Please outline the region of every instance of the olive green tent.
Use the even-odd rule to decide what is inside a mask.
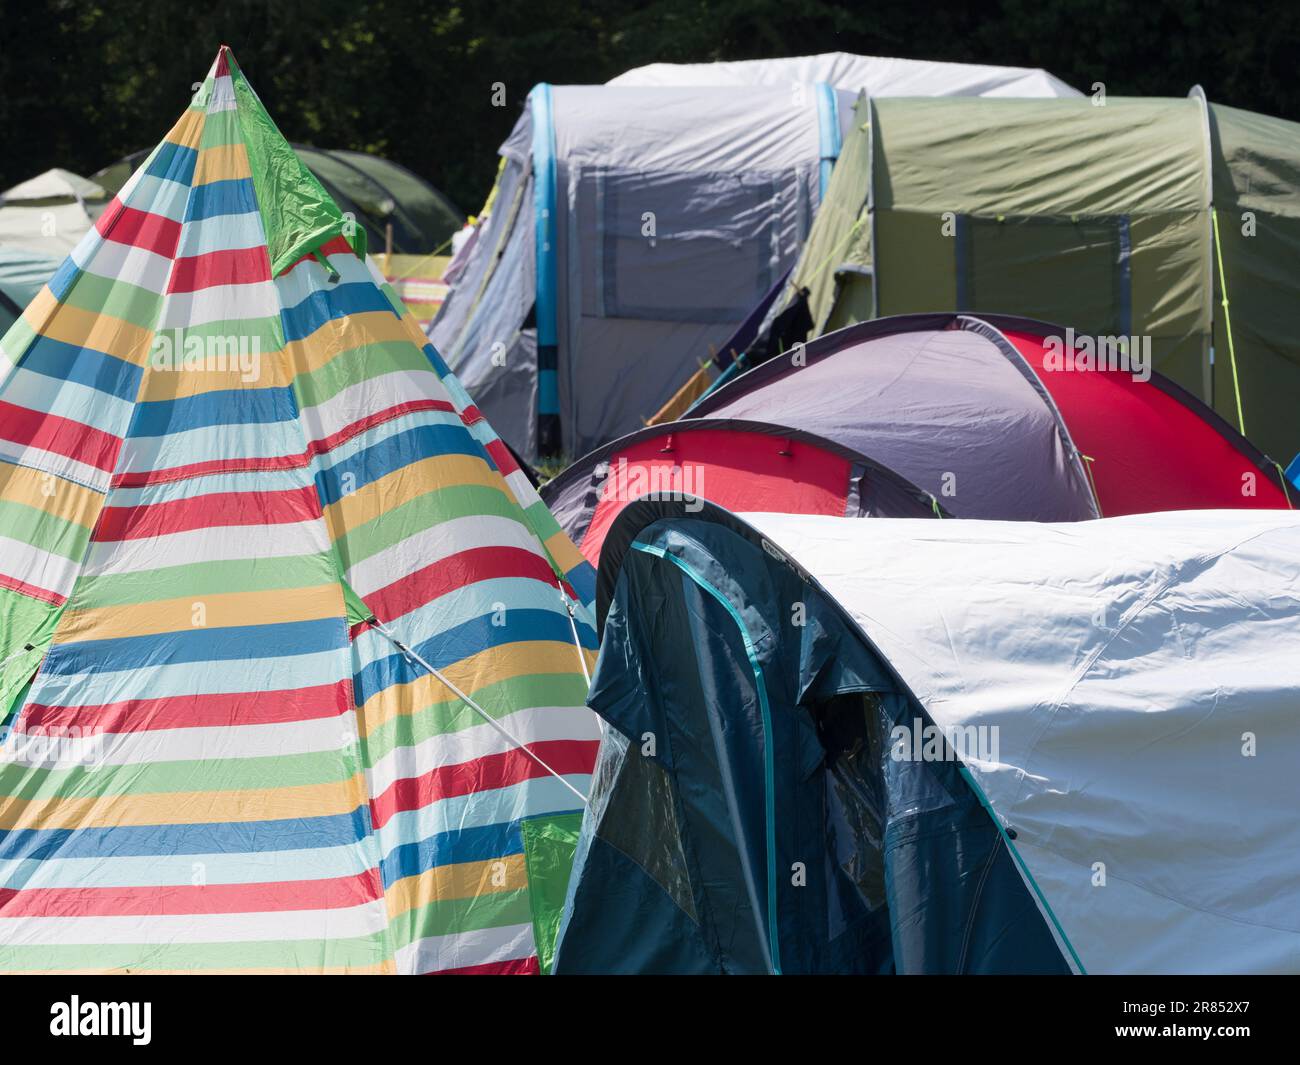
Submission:
[[[786,297],[768,314],[771,319],[806,287],[815,335],[870,317],[936,310],[1013,313],[1071,325],[1082,334],[1149,338],[1155,368],[1196,393],[1275,458],[1284,462],[1300,450],[1300,125],[1210,103],[1197,88],[1185,99],[1083,98],[1074,99],[862,98]]]

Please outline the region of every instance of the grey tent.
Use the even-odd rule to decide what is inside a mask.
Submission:
[[[640,427],[717,346],[726,343],[757,303],[778,291],[810,230],[851,116],[852,101],[873,66],[894,61],[840,55],[785,61],[785,68],[735,69],[715,85],[691,85],[716,69],[646,85],[536,86],[501,153],[503,160],[492,209],[430,335],[485,412],[515,448],[530,459],[544,453],[580,454]],[[1055,96],[1073,91],[1054,79],[992,78],[989,68],[917,64],[930,72],[895,83],[903,92],[992,92]]]
[[[822,161],[834,159],[853,99],[824,87],[667,89],[539,85],[532,90],[523,113],[500,152],[504,158],[492,209],[463,272],[430,330],[430,337],[504,436],[521,454],[581,453],[638,425],[658,408],[682,376],[692,353],[722,340],[794,263],[821,197]]]

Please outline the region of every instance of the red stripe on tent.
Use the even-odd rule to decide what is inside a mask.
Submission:
[[[392,621],[441,596],[476,582],[500,578],[521,578],[538,580],[555,586],[555,576],[548,562],[538,554],[522,548],[499,546],[470,549],[451,555],[412,573],[368,595],[367,602],[379,617]]]
[[[438,411],[454,413],[454,407],[446,401],[427,399],[400,404],[351,424],[322,440],[311,442],[305,454],[268,457],[248,457],[213,460],[165,469],[118,473],[112,480],[112,487],[136,488],[222,473],[275,471],[308,468],[312,456],[324,454],[363,432],[398,417],[422,411]]]
[[[499,439],[495,439],[487,444],[487,449],[498,469],[505,476],[518,472],[520,468],[504,442]]]
[[[1104,369],[1080,370],[1047,369],[1045,338],[1025,332],[1004,331],[1050,392],[1080,453],[1093,457],[1091,471],[1102,512],[1107,516],[1187,509],[1283,509],[1289,506],[1278,483],[1236,444],[1242,439],[1229,426],[1216,427],[1205,415],[1154,383],[1138,381],[1128,372]],[[1253,487],[1255,495],[1243,495],[1243,486]]]
[[[809,443],[745,430],[718,429],[687,431],[675,426],[671,431],[639,441],[609,458],[610,471],[579,549],[592,565],[597,565],[602,543],[615,519],[628,502],[652,492],[683,492],[704,498],[733,511],[844,515],[852,466],[851,461]]]
[[[56,605],[62,605],[66,600],[66,596],[39,587],[0,573],[0,587],[33,598]]]
[[[65,917],[182,915],[342,909],[378,900],[374,875],[370,872],[328,879],[234,884],[139,886],[92,888],[66,888],[0,889],[0,917]]]
[[[425,975],[540,975],[539,961],[535,954],[525,958],[513,959],[443,970],[435,970]]]
[[[207,494],[191,498],[130,507],[104,507],[92,538],[97,542],[112,542],[173,534],[198,529],[287,524],[313,520],[321,515],[316,489],[313,485],[279,492],[232,492]]]
[[[266,246],[252,248],[216,251],[202,255],[179,258],[175,261],[167,292],[184,293],[219,286],[249,284],[269,281],[271,277],[270,261]]]
[[[107,240],[148,250],[170,259],[174,257],[181,233],[181,224],[168,218],[128,207],[115,200],[113,205],[101,215],[96,224],[97,231]],[[114,204],[121,210],[113,211]]]
[[[121,438],[72,420],[0,401],[0,438],[26,446],[58,454],[107,472],[113,470],[121,445]]]
[[[304,262],[315,261],[318,254],[328,258],[334,255],[343,254],[356,255],[346,238],[340,237],[334,237],[321,246],[313,253],[308,254],[293,262],[286,270],[282,271],[282,276],[286,276]]]
[[[534,759],[517,748],[465,762],[437,768],[420,776],[396,781],[371,801],[374,828],[379,829],[398,813],[419,809],[447,798],[506,787],[550,774]],[[554,740],[527,744],[528,748],[561,775],[590,774],[594,765],[598,741]]]
[[[469,405],[460,415],[462,420],[466,426],[471,426],[483,420],[484,416],[480,410],[475,405]]]
[[[76,725],[83,729],[113,734],[169,729],[276,724],[336,717],[352,709],[351,688],[347,680],[336,683],[293,689],[227,694],[204,694],[124,701],[106,704],[64,707],[32,703],[25,707],[23,725],[26,730]]]
[[[305,468],[310,464],[306,456],[289,455],[273,457],[247,457],[208,461],[159,470],[128,472],[115,475],[112,481],[112,487],[135,488],[222,473],[275,471]]]
[[[310,441],[307,450],[307,457],[325,454],[363,432],[407,414],[428,411],[436,411],[454,413],[455,409],[448,401],[429,399],[421,399],[399,404],[375,413],[349,425],[322,439]]]

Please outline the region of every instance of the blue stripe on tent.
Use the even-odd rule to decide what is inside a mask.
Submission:
[[[422,349],[437,374],[440,378],[444,378],[450,375],[451,371],[445,361],[432,343],[426,343]]]
[[[392,305],[382,291],[370,281],[337,284],[328,289],[316,290],[293,307],[282,309],[281,318],[286,343],[302,340],[311,335],[329,321],[355,314],[377,311],[384,311],[395,315]]]
[[[385,889],[404,878],[421,874],[431,868],[447,865],[489,860],[519,853],[524,849],[518,820],[501,823],[447,831],[414,843],[400,845],[381,860],[380,869]]]
[[[227,853],[234,854],[329,848],[357,843],[369,835],[368,806],[361,806],[352,812],[328,816],[265,821],[129,826],[105,828],[11,830],[0,832],[0,861],[130,857],[136,856]]]
[[[824,200],[826,195],[832,171],[841,149],[841,137],[838,112],[838,99],[834,89],[826,82],[816,84],[819,128],[820,166],[819,200]]]
[[[81,272],[81,269],[70,254],[63,261],[47,283],[52,293],[58,301],[63,302]]]
[[[56,340],[39,334],[23,358],[21,364],[22,368],[54,379],[76,383],[131,402],[136,398],[143,373],[141,368],[105,353]]]
[[[346,628],[341,617],[306,621],[214,628],[197,628],[185,631],[85,641],[51,646],[42,669],[46,675],[74,675],[92,672],[123,671],[177,663],[253,660],[261,659],[269,654],[278,658],[344,649],[348,646]]]
[[[220,180],[194,187],[188,201],[184,221],[192,221],[227,215],[236,215],[254,212],[257,208],[254,186],[251,178]]]
[[[484,650],[518,642],[545,641],[564,643],[572,647],[573,635],[567,613],[535,609],[513,609],[509,611],[510,625],[493,624],[494,615],[490,613],[438,633],[412,649],[437,669],[443,669]],[[355,701],[362,706],[375,695],[397,684],[405,684],[428,675],[424,667],[413,664],[399,652],[369,663],[354,675]],[[594,650],[598,646],[589,626],[578,626],[583,647]]]
[[[197,162],[197,150],[170,142],[164,141],[159,146],[145,171],[147,175],[187,185],[191,185]]]
[[[345,495],[377,480],[396,470],[428,458],[455,454],[483,458],[484,454],[478,442],[460,425],[422,425],[389,437],[317,473],[315,481],[323,506],[335,503]],[[343,491],[342,480],[349,477],[348,492]]]
[[[128,434],[132,438],[157,437],[179,432],[220,425],[268,424],[297,420],[298,412],[291,386],[270,388],[222,390],[169,400],[144,401],[137,404],[135,416]]]
[[[552,97],[550,84],[543,83],[534,87],[528,96],[531,103],[536,274],[535,289],[538,349],[554,349],[558,342],[558,291],[556,235],[556,168]],[[538,415],[558,414],[558,396],[552,368],[549,383],[544,369],[539,373]]]
[[[1295,486],[1300,487],[1300,453],[1298,453],[1286,469],[1286,476]]]
[[[596,594],[596,569],[585,561],[574,567],[565,574],[565,579],[573,589],[580,603],[589,604],[594,601]]]

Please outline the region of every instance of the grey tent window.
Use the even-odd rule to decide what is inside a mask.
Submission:
[[[832,924],[828,931],[832,939],[844,930],[846,915],[862,910],[875,911],[886,905],[884,835],[888,806],[880,766],[885,753],[882,732],[885,716],[880,692],[855,692],[836,695],[809,706],[825,755],[824,770],[827,831],[829,847],[828,857],[837,867],[843,878],[832,878],[832,884],[856,894],[856,899],[843,898],[827,912]]]
[[[579,195],[593,197],[597,225],[591,252],[596,266],[596,313],[599,317],[732,324],[743,319],[774,282],[780,261],[781,190],[796,185],[794,173],[644,173],[597,169],[582,173]]]
[[[1132,332],[1131,245],[1128,216],[1031,217],[962,215],[956,220],[956,252],[957,307],[960,311],[1013,314],[1067,324],[1093,335],[1128,335]]]
[[[645,757],[612,727],[606,729],[593,776],[588,814],[596,824],[595,834],[643,869],[694,922],[698,923],[693,891],[682,844],[676,788],[667,770],[654,759]]]

